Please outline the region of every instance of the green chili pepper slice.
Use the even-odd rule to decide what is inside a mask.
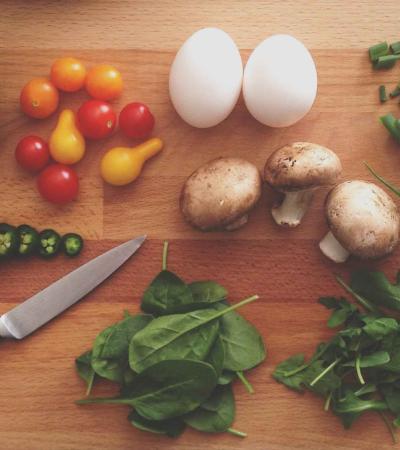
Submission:
[[[80,254],[82,250],[84,245],[83,240],[81,236],[75,233],[69,233],[65,235],[64,235],[62,240],[63,242],[63,248],[64,252],[67,256],[72,257],[76,256]]]
[[[61,243],[61,236],[57,232],[52,229],[46,229],[41,232],[39,236],[40,238],[40,242],[39,255],[45,258],[50,258],[55,256],[59,251]]]
[[[18,249],[18,255],[23,256],[27,256],[32,254],[36,252],[40,245],[40,241],[39,234],[34,228],[28,225],[24,224],[17,227],[17,232],[19,240]]]
[[[0,260],[5,259],[13,255],[15,255],[17,250],[19,241],[18,236],[16,229],[12,226],[5,223],[0,223]]]

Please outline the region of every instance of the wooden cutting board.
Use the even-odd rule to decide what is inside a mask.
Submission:
[[[344,431],[336,418],[322,410],[322,400],[292,392],[270,379],[274,366],[289,355],[303,351],[310,355],[317,342],[329,336],[325,326],[327,312],[315,302],[320,295],[343,294],[333,279],[333,271],[346,275],[360,263],[352,261],[338,268],[322,257],[316,245],[326,230],[322,207],[326,191],[320,190],[300,228],[290,231],[277,228],[270,217],[271,192],[265,191],[247,226],[234,233],[199,233],[184,223],[178,209],[179,192],[186,177],[201,164],[217,156],[241,156],[262,168],[268,155],[276,148],[292,141],[304,140],[324,144],[337,152],[344,165],[344,179],[372,179],[361,162],[367,161],[389,179],[400,185],[400,152],[377,119],[388,111],[399,112],[396,100],[381,106],[378,101],[378,85],[384,83],[391,87],[399,80],[399,65],[392,71],[373,73],[365,49],[381,39],[398,40],[398,1],[345,1],[231,2],[227,0],[210,2],[103,2],[2,2],[0,21],[0,181],[0,220],[14,224],[29,223],[39,228],[52,227],[62,232],[78,231],[86,238],[86,250],[78,260],[68,260],[62,256],[51,262],[38,260],[9,262],[0,266],[0,315],[87,260],[117,244],[145,232],[150,236],[140,252],[111,278],[81,302],[25,340],[0,342],[0,446],[1,450],[178,449],[327,450],[338,449],[391,449],[393,444],[380,418],[368,414],[349,431]],[[257,292],[261,299],[240,311],[261,330],[268,348],[268,360],[248,376],[257,393],[249,395],[239,383],[235,387],[237,406],[235,428],[248,432],[246,440],[226,435],[206,435],[189,431],[176,441],[133,430],[126,419],[127,408],[114,406],[76,406],[73,401],[83,396],[84,387],[74,370],[74,358],[90,347],[98,331],[121,318],[124,309],[136,312],[143,290],[160,268],[162,241],[170,240],[169,266],[186,280],[215,279],[228,288],[232,302]],[[101,155],[112,146],[130,143],[118,133],[102,143],[89,143],[86,157],[77,167],[81,181],[80,200],[63,208],[49,205],[39,198],[33,177],[19,170],[12,155],[17,141],[26,134],[37,134],[47,139],[57,118],[34,121],[19,113],[18,98],[22,85],[32,77],[46,75],[53,59],[69,54],[82,58],[88,66],[108,61],[121,70],[125,83],[124,96],[115,104],[116,110],[129,101],[143,101],[151,107],[157,120],[154,134],[165,140],[165,151],[147,164],[142,175],[133,185],[118,189],[103,185],[98,166]],[[287,129],[271,129],[258,124],[247,112],[242,99],[226,122],[210,130],[194,130],[179,119],[168,100],[168,69],[178,47],[190,33],[203,26],[219,26],[230,32],[242,50],[252,48],[262,39],[273,32],[288,32],[303,40],[313,53],[318,69],[319,83],[318,96],[312,111],[299,123]],[[380,268],[393,277],[400,264],[399,248],[390,258],[366,266]],[[86,94],[62,95],[61,108],[77,108]],[[112,393],[109,386],[100,387],[101,393]],[[244,62],[250,50],[242,51]]]

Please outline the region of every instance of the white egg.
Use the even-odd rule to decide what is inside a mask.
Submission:
[[[204,28],[193,34],[180,48],[171,67],[169,79],[169,90],[171,100],[176,110],[183,120],[195,127],[202,128],[215,126],[222,121],[230,114],[238,99],[241,88],[243,73],[243,66],[238,48],[230,36],[222,30],[215,28]]]
[[[262,42],[255,48],[249,58],[244,71],[243,88],[244,100],[249,111],[259,122],[272,127],[282,127],[289,126],[300,120],[311,108],[315,99],[317,91],[317,71],[312,57],[308,50],[300,41],[289,35],[273,35]]]

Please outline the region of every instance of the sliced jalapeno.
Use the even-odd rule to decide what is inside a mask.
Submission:
[[[5,259],[10,257],[16,254],[17,249],[19,240],[17,231],[14,227],[10,225],[5,223],[0,223],[0,259]]]
[[[28,225],[24,224],[17,227],[17,232],[19,240],[18,249],[18,255],[23,256],[31,255],[36,252],[40,245],[40,241],[39,234],[34,228]]]
[[[84,243],[83,245],[83,240],[81,236],[75,233],[69,233],[65,235],[64,235],[62,240],[63,242],[63,248],[64,252],[67,256],[72,257],[79,255],[82,250]]]
[[[40,237],[40,241],[39,254],[44,258],[50,258],[55,256],[59,251],[61,243],[61,236],[57,232],[52,229],[46,229],[41,232],[39,236]]]

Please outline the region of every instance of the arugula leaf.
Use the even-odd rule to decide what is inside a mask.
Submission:
[[[211,396],[196,409],[183,417],[184,422],[191,427],[199,431],[212,433],[223,432],[227,431],[233,422],[235,414],[235,406],[233,393],[230,385],[218,386],[213,392]]]
[[[381,386],[380,390],[389,408],[393,413],[397,415],[400,414],[400,389],[399,389],[392,385],[386,384],[385,384]]]
[[[357,396],[353,392],[349,390],[344,397],[334,401],[333,405],[333,409],[336,413],[343,414],[356,414],[362,413],[368,411],[384,411],[389,409],[385,401],[378,400],[364,400]]]
[[[304,375],[302,372],[306,367],[305,363],[305,359],[303,354],[297,354],[290,357],[278,365],[273,373],[273,378],[279,382],[296,391],[303,392],[304,390],[303,384],[304,382]]]
[[[392,318],[377,318],[379,319],[374,319],[370,321],[363,327],[363,331],[369,336],[375,340],[379,340],[388,335],[396,332],[399,330],[399,326],[396,320]]]
[[[360,357],[360,367],[363,368],[374,367],[384,365],[390,361],[390,356],[388,352],[384,351],[377,351],[371,354]],[[350,361],[342,365],[345,367],[355,367],[356,361]]]
[[[351,318],[358,311],[356,307],[345,299],[338,299],[331,297],[319,298],[319,302],[325,306],[329,309],[334,309],[328,321],[327,325],[331,328],[335,328],[343,324]]]
[[[86,395],[90,394],[95,378],[95,372],[91,364],[92,350],[90,350],[85,352],[77,358],[76,357],[75,363],[78,374],[87,384],[87,388]]]
[[[369,300],[376,305],[398,310],[400,310],[400,286],[399,273],[395,284],[391,284],[386,277],[384,273],[380,272],[373,272],[366,270],[358,270],[351,275],[351,285],[354,290],[361,295]]]
[[[216,386],[217,376],[211,365],[200,361],[186,360],[164,360],[149,367],[135,378],[135,383],[131,386],[121,389],[121,397],[105,398],[95,398],[79,400],[78,404],[100,403],[109,404],[125,404],[134,408],[144,418],[150,420],[164,420],[177,417],[187,413],[195,409],[207,399]]]
[[[127,316],[121,321],[103,330],[96,338],[93,346],[91,364],[95,372],[102,377],[114,381],[121,383],[125,381],[127,376],[129,376],[126,372],[129,370],[128,357],[129,344],[132,338],[136,333],[144,328],[151,322],[152,318],[150,315],[138,315],[134,316]]]
[[[185,423],[179,418],[170,419],[166,420],[158,421],[146,419],[139,415],[137,411],[133,411],[129,414],[128,419],[133,426],[143,431],[150,432],[156,434],[161,434],[166,435],[170,437],[177,437],[182,434],[185,428]]]

